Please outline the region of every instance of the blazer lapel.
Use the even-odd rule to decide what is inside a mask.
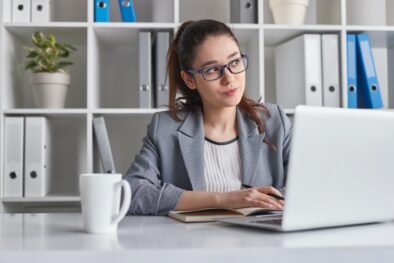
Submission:
[[[206,187],[204,177],[204,129],[202,117],[202,114],[200,110],[196,110],[195,112],[189,112],[186,117],[183,123],[178,130],[178,138],[183,159],[186,168],[193,190],[198,191],[204,191]]]
[[[253,186],[253,180],[255,172],[257,166],[261,160],[261,148],[263,145],[263,140],[266,134],[259,134],[258,131],[257,124],[252,120],[248,117],[243,114],[239,108],[237,108],[237,117],[239,137],[240,156],[241,162],[242,179],[242,183],[246,185]]]

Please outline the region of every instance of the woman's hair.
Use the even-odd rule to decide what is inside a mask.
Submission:
[[[177,113],[184,110],[191,111],[203,109],[201,97],[196,89],[189,89],[183,80],[180,74],[182,70],[186,70],[192,68],[192,64],[196,56],[196,51],[201,44],[210,36],[227,36],[233,39],[235,43],[239,46],[238,41],[231,29],[223,23],[218,21],[207,19],[202,20],[184,22],[179,28],[171,44],[167,55],[168,57],[167,69],[169,78],[169,108],[171,116],[176,120],[180,120]],[[260,134],[265,132],[265,126],[259,115],[259,112],[264,112],[268,118],[270,115],[268,109],[263,105],[247,98],[244,93],[238,106],[241,110],[249,116],[252,120],[256,122]],[[265,138],[263,141],[275,149],[276,147]],[[183,96],[176,98],[178,92]]]

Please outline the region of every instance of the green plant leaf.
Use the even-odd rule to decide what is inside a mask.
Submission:
[[[67,50],[71,51],[75,51],[74,52],[78,50],[73,46],[68,44],[64,44],[64,46]]]
[[[37,62],[33,60],[30,60],[26,62],[25,65],[25,69],[28,70],[32,70],[38,66],[38,63]]]
[[[33,44],[37,46],[37,47],[41,47],[42,46],[42,42],[44,37],[44,34],[41,32],[37,31],[33,33],[32,40]]]
[[[61,68],[65,68],[74,64],[71,62],[63,61],[58,63],[57,62],[57,67]]]
[[[55,72],[62,71],[66,72],[69,70],[67,68],[73,64],[72,62],[64,61],[59,60],[69,57],[72,53],[76,51],[77,49],[71,45],[66,43],[59,43],[56,38],[54,34],[50,33],[46,36],[41,31],[35,31],[32,36],[32,41],[36,48],[27,47],[23,47],[26,53],[26,58],[28,59],[25,64],[25,68],[34,72]]]

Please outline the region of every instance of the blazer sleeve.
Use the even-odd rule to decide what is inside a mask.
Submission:
[[[135,158],[124,179],[128,181],[131,187],[132,193],[131,203],[129,209],[129,214],[142,215],[168,215],[169,211],[174,209],[180,196],[185,190],[179,188],[171,184],[166,183],[162,183],[159,169],[160,157],[157,146],[157,134],[159,119],[160,118],[159,114],[155,114],[147,128],[147,135],[143,140],[143,144],[142,148]]]
[[[283,109],[279,106],[277,106],[278,108],[279,114],[281,118],[282,122],[283,131],[282,146],[282,157],[283,163],[285,184],[286,186],[286,180],[287,176],[288,166],[290,154],[291,145],[292,129],[292,125],[290,120],[285,113]],[[285,186],[279,189],[278,189],[283,195],[285,192]]]

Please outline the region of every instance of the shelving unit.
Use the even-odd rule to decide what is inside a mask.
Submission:
[[[125,173],[141,146],[146,129],[152,114],[163,109],[138,109],[138,31],[166,31],[174,34],[178,26],[184,21],[211,18],[225,22],[233,29],[240,43],[241,51],[249,55],[250,63],[246,76],[247,80],[247,95],[252,98],[275,103],[276,92],[274,51],[276,46],[290,39],[305,33],[330,33],[339,35],[340,47],[341,105],[347,105],[346,34],[350,32],[367,32],[370,37],[385,108],[389,109],[394,108],[394,90],[390,87],[394,81],[394,75],[389,73],[394,69],[394,19],[391,15],[394,11],[394,1],[386,0],[311,0],[304,25],[300,26],[280,25],[274,24],[268,0],[258,0],[258,22],[251,24],[231,24],[230,15],[230,0],[154,0],[134,1],[138,23],[125,23],[121,22],[117,1],[111,1],[111,23],[94,23],[93,0],[53,0],[53,21],[48,23],[15,23],[11,21],[11,0],[3,0],[0,4],[0,158],[0,212],[45,211],[67,211],[79,209],[78,174],[86,172],[102,172],[93,135],[92,124],[93,117],[99,115],[105,116],[117,171]],[[3,196],[4,164],[4,120],[5,116],[44,116],[48,118],[51,129],[50,191],[47,197],[40,198],[11,198]],[[39,109],[35,108],[31,91],[29,87],[28,75],[23,68],[24,54],[22,47],[30,44],[31,33],[37,30],[54,33],[58,39],[76,46],[78,50],[70,59],[75,63],[71,68],[72,83],[68,95],[65,109]],[[368,23],[362,23],[366,20],[351,9],[359,7],[363,1],[370,1],[379,6],[374,10],[374,17],[368,17]],[[285,109],[287,114],[292,115],[295,109]]]

